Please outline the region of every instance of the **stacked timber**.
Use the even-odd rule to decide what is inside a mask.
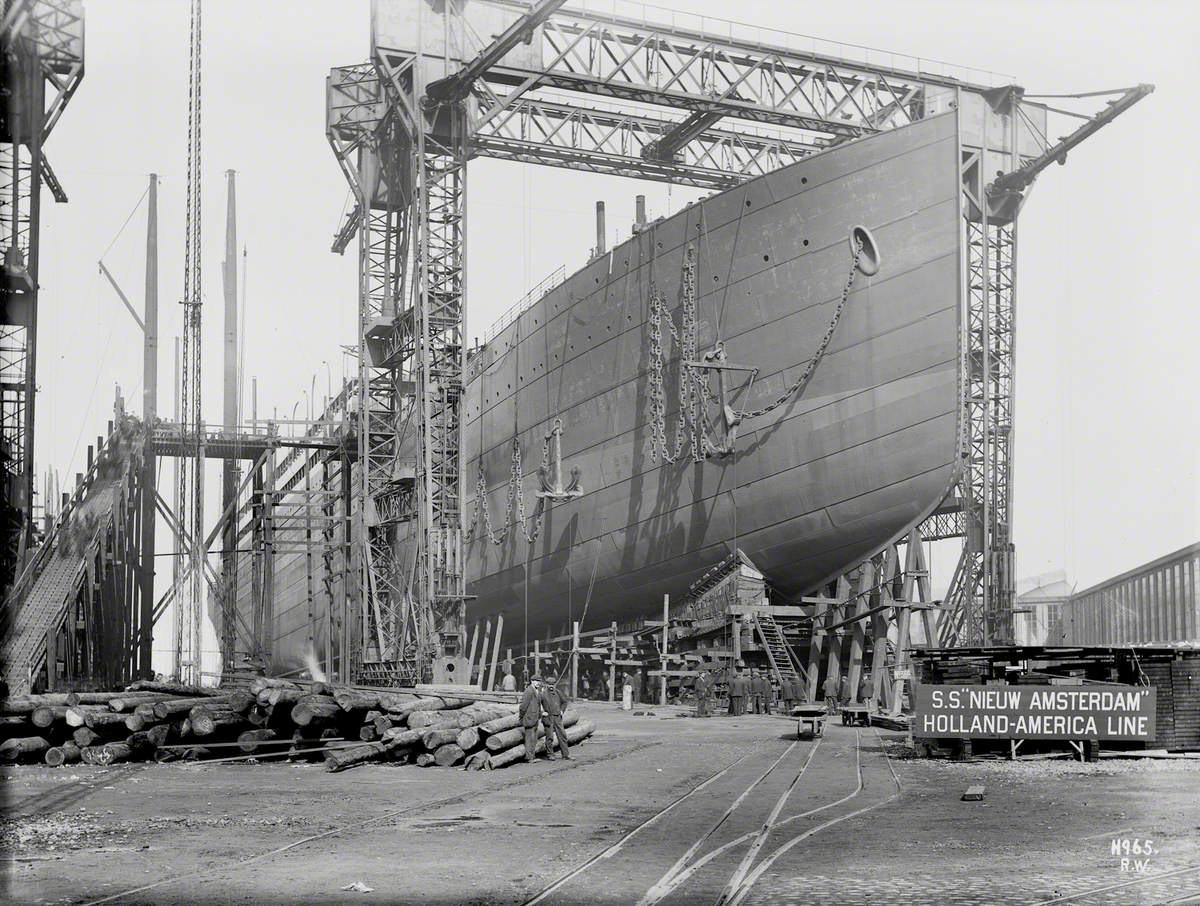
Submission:
[[[524,732],[515,704],[482,703],[410,710],[403,723],[385,729],[378,740],[326,754],[326,770],[338,771],[371,761],[409,762],[423,767],[446,767],[461,766],[468,770],[489,770],[509,765],[524,757]],[[580,720],[576,713],[568,709],[563,716],[570,745],[583,741],[594,732],[594,724]],[[537,752],[543,754],[547,750],[543,729],[539,724]]]
[[[446,766],[463,765],[482,753],[489,757],[484,767],[498,766],[500,756],[523,743],[513,701],[480,700],[497,696],[455,690],[453,697],[422,690],[404,693],[261,678],[238,688],[204,688],[163,681],[141,681],[119,691],[30,695],[0,703],[0,761],[64,765],[78,763],[108,765],[138,761],[260,760],[279,757],[325,760],[328,771],[340,771],[358,764],[381,761]],[[575,725],[575,716],[568,713],[568,724]]]

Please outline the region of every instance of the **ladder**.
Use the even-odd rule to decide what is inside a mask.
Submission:
[[[776,679],[782,684],[785,679],[799,681],[804,671],[796,662],[794,657],[780,627],[770,613],[755,613],[753,617],[754,623]]]

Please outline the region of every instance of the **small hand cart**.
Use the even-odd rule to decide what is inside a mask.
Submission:
[[[859,725],[870,726],[870,710],[868,706],[864,704],[845,704],[840,707],[841,724],[846,725]]]
[[[806,732],[813,738],[823,736],[824,723],[829,711],[825,704],[801,704],[793,707],[791,714],[797,719],[797,737],[801,738]]]

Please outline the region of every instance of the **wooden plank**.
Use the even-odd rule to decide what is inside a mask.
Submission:
[[[982,785],[973,785],[968,787],[962,796],[960,801],[983,801],[986,788]]]
[[[615,688],[616,674],[617,642],[617,624],[614,620],[611,624],[611,633],[612,635],[609,654],[609,699],[610,703],[615,703],[616,699],[616,686]]]
[[[484,691],[491,691],[495,689],[495,676],[500,652],[504,618],[502,613],[497,618],[497,627],[494,641],[492,654],[486,686],[484,686]]]

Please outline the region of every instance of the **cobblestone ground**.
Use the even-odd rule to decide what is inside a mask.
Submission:
[[[582,705],[598,734],[573,752],[573,761],[519,765],[492,774],[374,765],[331,776],[314,765],[139,765],[104,768],[11,767],[0,770],[5,819],[0,826],[0,903],[88,904],[105,897],[124,904],[391,903],[518,904],[548,889],[545,904],[636,903],[654,888],[664,904],[716,903],[724,890],[735,904],[1003,904],[1200,902],[1200,762],[952,762],[906,760],[899,735],[831,726],[822,741],[796,740],[792,723],[771,717],[684,719],[676,708],[638,717],[601,705]],[[961,802],[961,793],[972,783],[987,787],[983,802]],[[1150,856],[1113,854],[1113,843],[1150,848]],[[658,818],[653,817],[721,770],[725,772]],[[368,893],[342,890],[357,880],[374,889]]]

